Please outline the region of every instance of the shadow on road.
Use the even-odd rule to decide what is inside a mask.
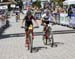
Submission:
[[[38,52],[38,51],[43,49],[47,49],[47,47],[34,47],[33,50],[34,53]]]
[[[59,46],[59,47],[65,44],[61,42],[54,42],[54,43],[53,47],[51,47],[52,44],[51,43],[46,46],[51,46],[49,47],[54,48],[55,48]],[[33,47],[33,52],[35,53],[39,51],[44,49],[48,49],[48,47],[43,46],[45,47]]]
[[[65,44],[62,42],[54,42],[53,45],[53,47],[52,47],[52,44],[53,43],[46,44],[49,46],[51,46],[52,48],[60,46]]]
[[[0,39],[8,38],[13,37],[24,37],[25,33],[15,33],[13,34],[7,34],[3,35],[5,34],[1,35],[0,34]],[[75,33],[75,30],[62,30],[58,31],[53,31],[54,36],[55,35],[60,34],[68,34]],[[35,37],[36,36],[40,36],[44,34],[41,32],[34,32]]]
[[[10,27],[9,22],[8,20],[6,23],[6,25],[4,25],[4,26],[0,28],[0,38],[2,34],[7,28],[9,28]]]
[[[11,34],[1,35],[0,38],[1,39],[13,37],[23,37],[24,35],[24,33],[14,33],[16,34]]]

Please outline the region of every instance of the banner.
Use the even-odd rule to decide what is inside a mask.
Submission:
[[[69,25],[69,18],[67,16],[68,14],[61,13],[60,16],[60,24]]]
[[[70,26],[75,27],[75,16],[73,16],[75,15],[71,16],[70,22]]]

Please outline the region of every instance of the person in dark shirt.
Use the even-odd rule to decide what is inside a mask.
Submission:
[[[25,23],[25,27],[26,37],[26,41],[25,45],[28,46],[28,29],[31,24],[33,27],[33,23],[32,20],[34,20],[36,25],[38,26],[38,24],[35,18],[31,13],[32,12],[28,11],[27,14],[22,21],[22,26],[24,21]],[[34,39],[34,36],[32,32],[33,37]]]
[[[70,19],[72,14],[73,14],[71,5],[68,10],[68,15]]]

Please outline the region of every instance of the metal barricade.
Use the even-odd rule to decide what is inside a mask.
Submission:
[[[70,22],[70,26],[73,27],[75,27],[75,14],[71,14]]]
[[[67,25],[69,25],[69,21],[68,14],[64,13],[61,13],[60,16],[60,24]]]

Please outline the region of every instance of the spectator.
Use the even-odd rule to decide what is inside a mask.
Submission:
[[[61,7],[57,6],[56,7],[54,11],[53,10],[53,15],[55,19],[54,23],[55,21],[55,23],[59,23],[59,16],[60,18],[59,9]]]
[[[72,7],[69,7],[68,11],[68,15],[70,19],[71,17],[72,12],[73,14],[72,10]]]

